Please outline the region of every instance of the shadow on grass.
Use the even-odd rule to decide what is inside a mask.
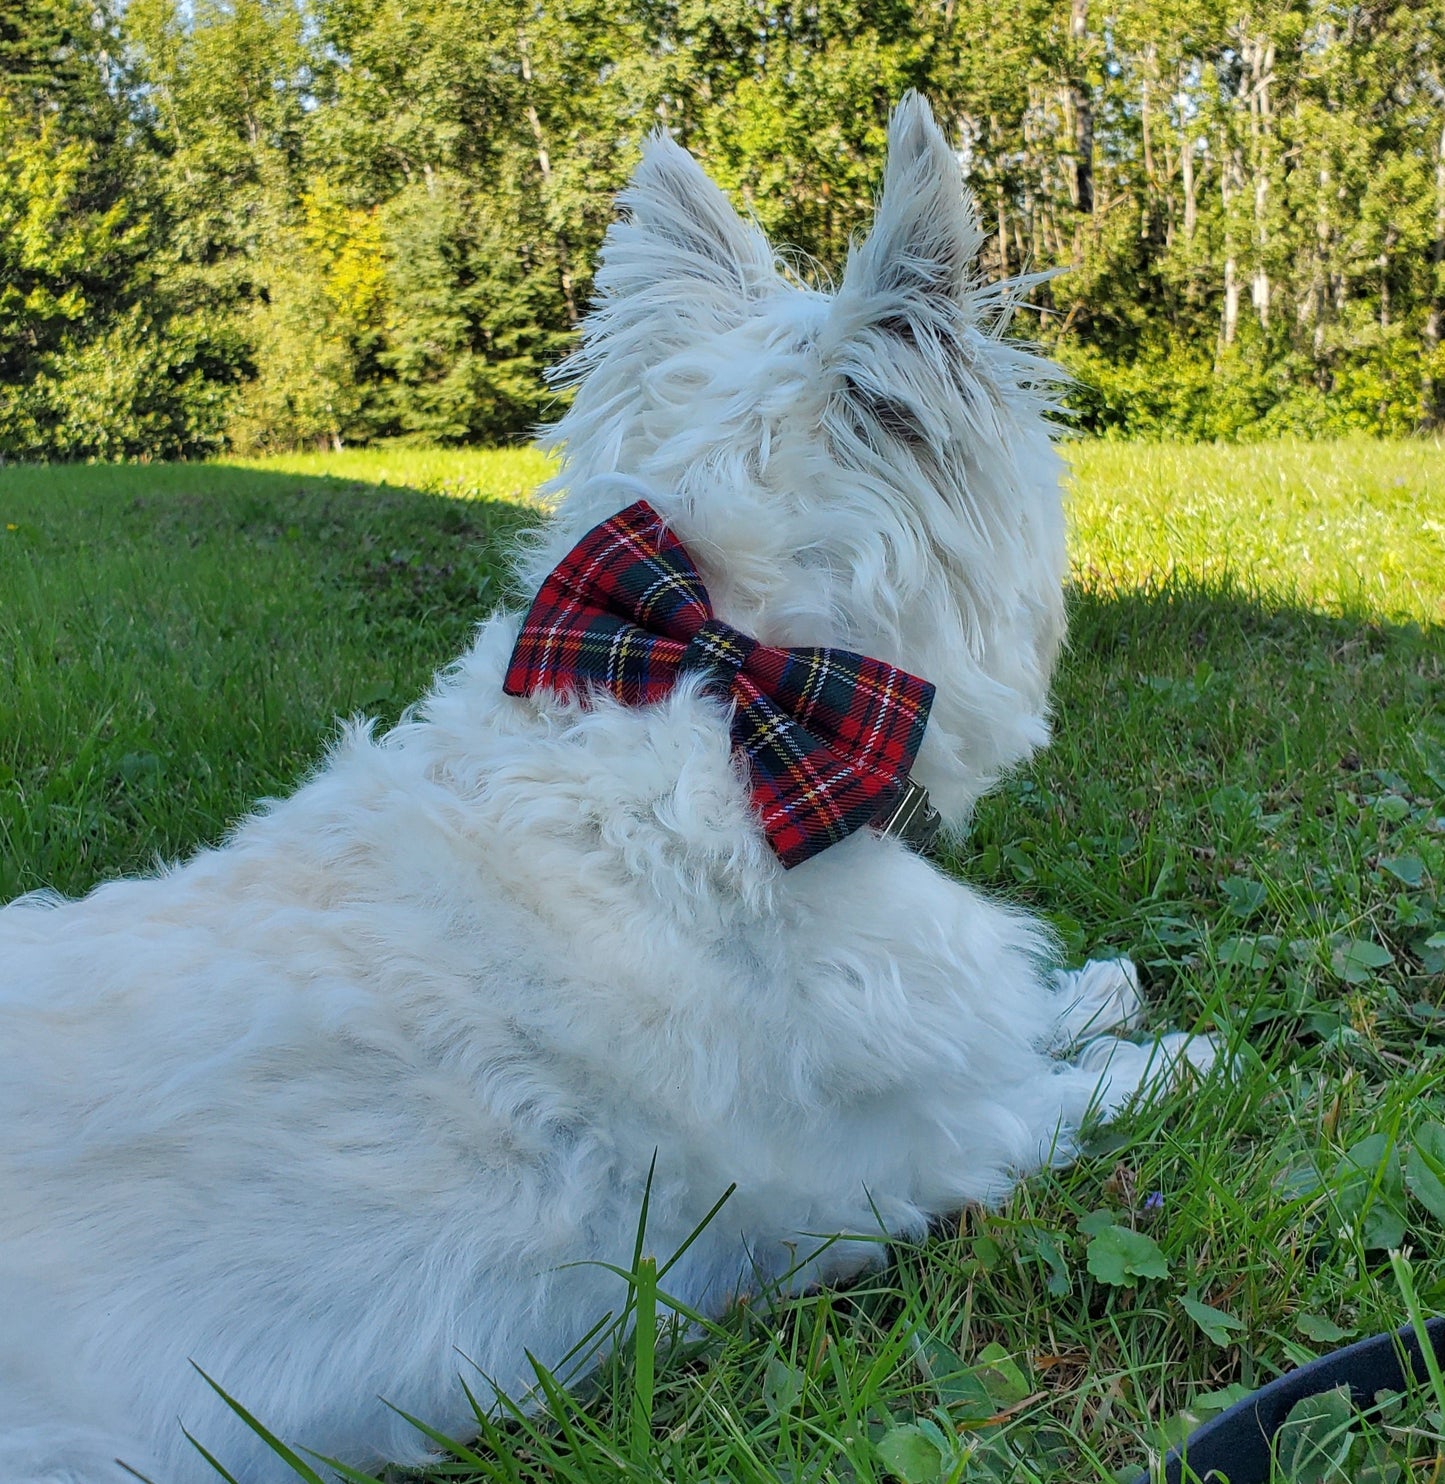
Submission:
[[[1155,987],[1170,983],[1175,969],[1211,964],[1214,983],[1251,992],[1314,980],[1347,989],[1371,961],[1406,995],[1436,999],[1445,956],[1429,944],[1445,917],[1445,631],[1358,615],[1330,615],[1242,588],[1175,577],[1151,590],[1071,593],[1071,640],[1056,677],[1054,743],[980,805],[970,838],[952,860],[961,874],[1052,918],[1071,957],[1127,953],[1160,970]],[[1186,1002],[1174,1014],[1186,1025],[1209,1006]]]
[[[209,578],[208,565],[228,554],[258,567],[268,549],[290,547],[290,565],[309,570],[316,585],[386,596],[409,590],[415,601],[386,606],[385,617],[407,610],[420,618],[464,607],[476,596],[471,583],[480,573],[500,569],[495,562],[516,530],[536,513],[514,498],[461,499],[405,487],[212,465],[26,467],[8,471],[0,512],[14,544],[59,554],[104,545],[120,556],[129,548],[165,547],[174,583],[180,588]]]
[[[1286,788],[1302,772],[1321,767],[1346,773],[1383,767],[1413,771],[1423,788],[1421,737],[1445,737],[1445,718],[1439,703],[1445,680],[1445,629],[1386,621],[1367,613],[1322,614],[1300,600],[1250,590],[1236,582],[1204,582],[1177,575],[1149,589],[1071,592],[1070,643],[1056,678],[1057,741],[1067,743],[1080,727],[1106,767],[1152,777],[1156,748],[1199,781],[1240,782],[1257,771],[1274,772]]]
[[[506,593],[505,550],[537,511],[513,499],[462,499],[358,481],[204,465],[30,467],[8,470],[0,502],[0,900],[43,884],[76,893],[104,877],[140,869],[218,838],[257,798],[289,790],[319,757],[339,718],[365,712],[388,724],[422,694],[433,672],[463,650],[474,628]]]

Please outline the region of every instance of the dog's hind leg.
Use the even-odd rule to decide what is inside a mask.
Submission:
[[[1191,1072],[1203,1076],[1215,1064],[1218,1049],[1213,1037],[1172,1032],[1140,1045],[1120,1038],[1143,1027],[1146,1009],[1134,964],[1127,958],[1089,961],[1077,970],[1059,970],[1053,979],[1062,1007],[1054,1028],[1054,1045],[1075,1067],[1098,1075],[1095,1112],[1109,1118],[1135,1096],[1148,1097],[1167,1090]]]
[[[1055,1027],[1055,1043],[1061,1051],[1077,1047],[1094,1037],[1135,1031],[1143,1025],[1146,1005],[1140,991],[1137,970],[1128,958],[1091,960],[1077,970],[1058,970],[1053,977],[1061,1008]]]
[[[1093,1112],[1107,1120],[1136,1098],[1147,1101],[1179,1084],[1187,1076],[1206,1076],[1218,1060],[1219,1048],[1214,1036],[1169,1032],[1141,1045],[1108,1035],[1096,1036],[1075,1052],[1071,1060],[1072,1067],[1097,1077]]]

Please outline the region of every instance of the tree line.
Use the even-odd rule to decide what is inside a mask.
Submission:
[[[982,268],[990,276],[1067,269],[1031,289],[1017,329],[1055,353],[1076,377],[1075,417],[1088,431],[1203,437],[1435,427],[1445,409],[1445,0],[930,0],[25,0],[0,0],[0,458],[160,457],[396,438],[458,443],[522,437],[550,404],[544,378],[586,306],[591,266],[618,189],[648,128],[667,127],[775,238],[798,249],[797,272],[836,274],[873,205],[889,107],[908,86],[925,91],[957,145],[988,235]]]

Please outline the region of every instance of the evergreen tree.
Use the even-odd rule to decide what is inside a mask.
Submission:
[[[155,237],[146,157],[136,146],[134,123],[127,110],[115,15],[105,6],[70,0],[23,0],[0,22],[0,456],[115,454],[166,446],[170,418],[154,405],[159,388],[137,382],[110,383],[106,369],[118,342],[146,321],[147,257]]]
[[[612,202],[649,127],[669,128],[777,240],[799,249],[798,271],[836,273],[872,206],[888,109],[907,86],[924,89],[955,140],[987,231],[982,270],[995,277],[1064,269],[1029,289],[1022,332],[1043,340],[1080,378],[1075,400],[1084,428],[1202,436],[1431,426],[1445,416],[1445,0],[944,0],[556,0],[126,0],[13,0],[0,17],[0,457],[121,456],[407,437],[458,441],[523,436],[549,405],[544,377],[580,317]]]

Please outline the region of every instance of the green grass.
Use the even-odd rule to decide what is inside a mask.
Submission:
[[[1445,451],[1439,443],[1360,440],[1338,442],[1281,441],[1248,446],[1078,442],[1069,449],[1074,472],[1075,571],[1079,579],[1094,587],[1157,581],[1176,572],[1298,600],[1316,609],[1445,624]]]
[[[429,459],[420,483],[446,484],[446,495],[406,486],[384,459],[365,466],[366,479],[294,473],[291,459],[264,468],[208,465],[9,468],[0,473],[0,900],[44,884],[70,893],[215,840],[256,798],[288,789],[318,758],[338,718],[364,710],[389,722],[464,645],[474,625],[502,595],[498,551],[532,511],[524,496],[545,463],[526,453]]]
[[[1131,1476],[1160,1442],[1307,1355],[1405,1321],[1407,1305],[1388,1250],[1406,1246],[1421,1311],[1445,1311],[1445,497],[1445,454],[1436,445],[1354,443],[1227,449],[1077,445],[1072,640],[1058,679],[1056,744],[986,803],[953,869],[1051,918],[1072,957],[1128,951],[1140,962],[1158,1023],[1215,1029],[1233,1048],[1239,1070],[1102,1132],[1074,1169],[1030,1180],[1000,1212],[968,1211],[864,1283],[773,1307],[759,1298],[711,1329],[623,1348],[579,1401],[554,1398],[551,1421],[486,1422],[478,1448],[449,1477],[528,1481],[688,1479],[1037,1479],[1066,1484]],[[216,838],[255,796],[288,788],[323,748],[336,715],[367,708],[393,718],[499,595],[505,540],[530,515],[522,495],[539,469],[507,455],[385,453],[220,466],[0,471],[0,897],[46,883],[70,892]],[[1391,1444],[1438,1467],[1439,1406],[1425,1393]],[[666,1282],[638,1264],[639,1312],[666,1311]]]
[[[550,459],[529,446],[502,449],[418,448],[401,445],[330,452],[301,453],[228,461],[229,467],[254,469],[258,472],[345,479],[465,498],[526,499],[535,486],[553,471]]]

